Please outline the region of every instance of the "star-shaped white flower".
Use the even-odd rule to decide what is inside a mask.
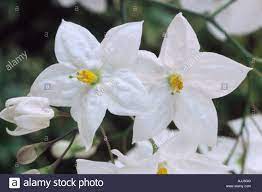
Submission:
[[[212,159],[208,158],[203,155],[196,153],[196,142],[187,135],[183,133],[179,132],[174,137],[170,139],[165,143],[159,146],[158,150],[155,154],[149,153],[152,152],[152,146],[142,143],[136,148],[141,148],[132,152],[132,154],[124,155],[117,150],[111,150],[118,158],[119,163],[115,164],[104,162],[98,162],[87,160],[77,160],[77,170],[79,174],[115,174],[113,173],[128,174],[134,173],[141,174],[214,174],[227,173],[229,169],[221,163]],[[146,153],[141,153],[142,150]],[[133,153],[137,152],[137,154]]]
[[[107,7],[107,3],[106,0],[56,0],[62,5],[60,6],[66,7],[70,7],[76,4],[77,3],[81,4],[84,7],[88,10],[89,10],[96,13],[101,13],[105,12]]]
[[[225,29],[227,33],[234,35],[245,35],[255,31],[262,27],[262,19],[256,19],[262,17],[262,0],[237,0],[225,9],[218,14],[215,18],[216,22],[221,25],[221,27]],[[200,0],[202,1],[196,0],[180,0],[182,6],[187,9],[195,11],[201,13],[213,13],[224,5],[230,1],[228,0]],[[224,40],[225,38],[224,34],[223,34],[211,24],[207,24],[210,30],[218,39]]]
[[[159,58],[152,53],[145,51],[140,51],[138,60],[133,69],[148,87],[153,101],[152,106],[152,112],[136,117],[134,124],[133,142],[145,140],[156,135],[163,129],[167,127],[172,120],[178,128],[178,129],[189,132],[195,137],[199,138],[199,144],[207,144],[212,147],[216,142],[218,125],[217,113],[214,105],[212,99],[224,96],[236,89],[245,78],[247,74],[251,69],[219,54],[208,52],[199,52],[200,46],[196,35],[192,28],[180,12],[171,23],[167,31],[166,36],[163,42]]]
[[[6,103],[6,108],[1,111],[0,114],[0,118],[17,125],[17,128],[13,131],[9,131],[11,130],[7,129],[7,133],[13,136],[19,136],[27,134],[38,131],[45,128],[49,127],[50,121],[54,116],[54,112],[52,108],[49,106],[49,102],[47,98],[37,97],[18,97],[16,98],[12,98],[7,100]]]
[[[51,105],[61,107],[71,107],[71,115],[78,124],[80,135],[87,149],[91,147],[94,136],[104,117],[107,109],[114,114],[131,116],[136,115],[147,109],[147,93],[145,88],[138,78],[127,69],[135,62],[140,44],[142,32],[142,22],[135,22],[122,25],[109,30],[101,44],[96,39],[89,31],[79,25],[63,21],[57,32],[55,43],[55,52],[59,64],[52,65],[43,71],[37,78],[31,88],[30,95],[48,97]]]

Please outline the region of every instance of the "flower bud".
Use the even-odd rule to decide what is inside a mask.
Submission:
[[[53,110],[49,105],[49,101],[47,98],[39,97],[16,97],[18,98],[13,98],[6,101],[6,108],[1,111],[0,114],[0,118],[17,125],[17,128],[13,131],[11,131],[7,129],[7,133],[14,136],[19,136],[31,133],[49,127],[50,121],[54,116],[54,112]]]
[[[47,142],[40,142],[42,143],[38,143],[30,145],[25,146],[19,149],[16,156],[17,158],[17,162],[20,164],[24,165],[29,164],[33,162],[43,153],[44,153],[49,146],[49,143]]]
[[[75,157],[78,158],[88,158],[95,154],[97,150],[98,144],[99,146],[99,141],[97,141],[95,140],[93,145],[87,152],[81,141],[79,134],[78,134],[75,139],[71,147],[63,158],[63,159],[67,159]],[[57,158],[60,158],[70,143],[70,141],[66,140],[61,140],[57,142],[52,146],[51,151],[52,155]]]

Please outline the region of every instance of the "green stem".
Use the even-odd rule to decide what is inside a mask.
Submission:
[[[66,134],[51,141],[50,142],[50,146],[59,141],[63,139],[69,135],[74,134],[76,134],[78,131],[78,129],[73,129],[69,131],[66,133]]]
[[[153,154],[157,152],[159,148],[158,147],[155,142],[151,137],[149,140],[149,141],[151,144],[153,148]]]
[[[217,9],[210,17],[214,18],[214,17],[224,10],[226,8],[236,1],[237,0],[232,0],[228,2]]]
[[[75,130],[73,133],[73,136],[70,142],[70,143],[66,149],[63,153],[59,158],[60,159],[57,159],[51,166],[53,171],[54,170],[57,168],[57,167],[61,162],[63,158],[69,150],[71,147],[75,139],[77,133]]]
[[[114,164],[115,163],[113,155],[111,151],[112,149],[110,143],[109,144],[108,138],[105,131],[101,125],[100,128],[102,134],[104,138],[103,138],[106,143],[108,150],[109,155],[112,163]]]

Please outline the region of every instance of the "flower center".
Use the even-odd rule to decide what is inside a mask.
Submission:
[[[85,70],[81,70],[77,72],[77,74],[76,78],[80,81],[89,85],[95,85],[99,80],[99,74],[90,70],[84,69]]]
[[[157,174],[160,175],[164,175],[168,174],[168,170],[165,166],[164,163],[159,163],[158,168]]]
[[[171,75],[168,78],[168,82],[171,89],[173,93],[176,92],[176,93],[180,93],[180,92],[183,88],[184,85],[183,84],[182,76],[179,74],[175,73]]]

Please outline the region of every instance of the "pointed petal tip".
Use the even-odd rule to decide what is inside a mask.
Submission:
[[[179,12],[175,17],[175,18],[180,19],[185,19],[185,17],[184,17],[182,12]]]

